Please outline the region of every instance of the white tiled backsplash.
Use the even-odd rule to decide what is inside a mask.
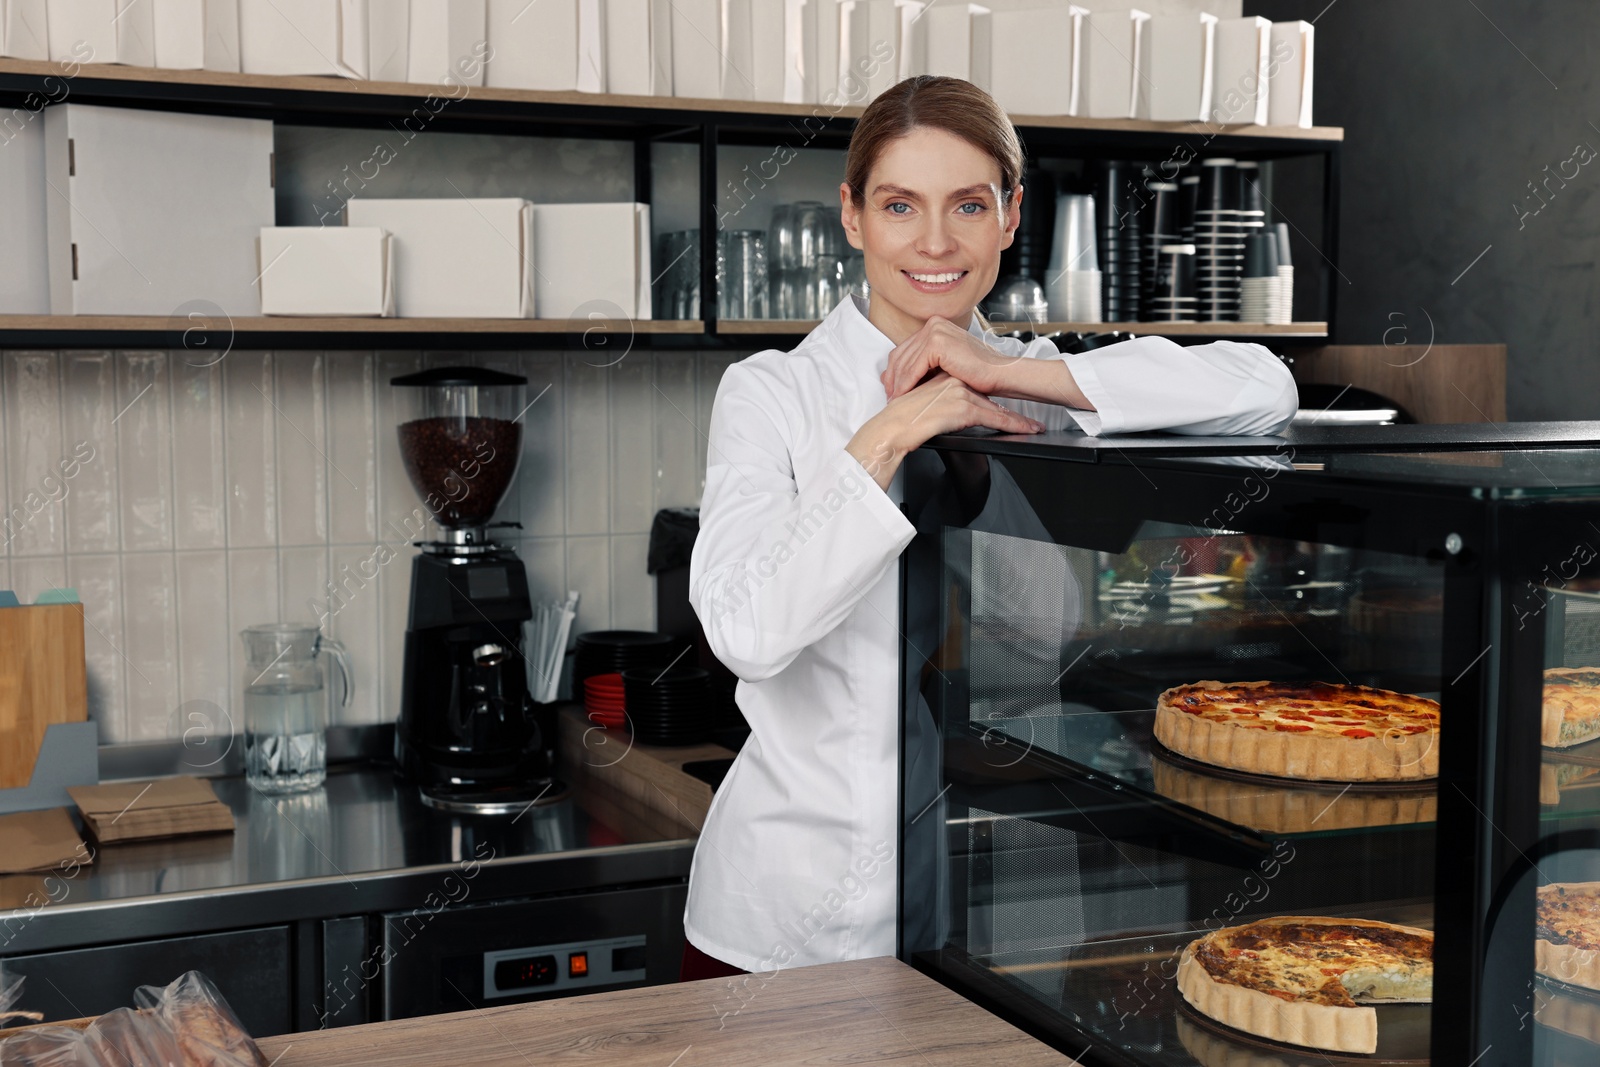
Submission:
[[[495,518],[523,523],[515,541],[536,600],[577,590],[582,597],[576,630],[653,627],[655,587],[645,568],[648,531],[657,508],[698,504],[705,470],[705,429],[718,380],[735,354],[636,352],[612,366],[594,353],[230,352],[222,360],[184,351],[0,353],[0,516],[0,589],[14,588],[25,604],[50,587],[74,587],[85,605],[90,714],[108,742],[180,737],[189,729],[228,730],[243,692],[241,628],[258,622],[328,619],[324,630],[347,645],[355,671],[355,699],[333,721],[372,724],[396,717],[411,556],[406,518],[420,505],[399,460],[389,379],[425,366],[467,362],[521,373],[529,379],[521,469]],[[380,544],[396,549],[396,559],[376,567]]]

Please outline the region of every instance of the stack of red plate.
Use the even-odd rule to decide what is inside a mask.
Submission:
[[[584,681],[584,705],[589,719],[597,725],[612,729],[624,729],[626,723],[623,679],[620,673],[590,675]]]

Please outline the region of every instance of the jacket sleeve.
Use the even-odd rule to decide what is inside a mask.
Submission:
[[[1145,336],[1083,353],[1061,355],[1047,338],[1030,343],[1022,355],[1063,360],[1095,411],[1083,411],[1030,401],[1001,401],[1006,405],[1055,429],[1076,425],[1089,435],[1163,430],[1196,435],[1268,435],[1278,433],[1291,422],[1299,401],[1292,374],[1279,358],[1261,345],[1228,341],[1184,347],[1165,337]]]
[[[700,517],[701,527],[691,556],[690,597],[714,654],[743,680],[758,681],[780,672],[803,650],[835,628],[895,562],[914,535],[914,527],[855,459],[841,447],[803,482],[796,479],[782,414],[782,400],[765,389],[756,373],[736,364],[724,374],[715,400],[708,439],[708,464]]]

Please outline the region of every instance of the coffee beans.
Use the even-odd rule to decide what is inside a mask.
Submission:
[[[403,423],[398,428],[401,455],[410,480],[439,524],[448,527],[482,526],[488,523],[516,472],[521,450],[522,425],[508,420],[472,416],[466,417],[431,417]]]

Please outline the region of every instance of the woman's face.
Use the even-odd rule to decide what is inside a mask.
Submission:
[[[871,320],[898,343],[931,317],[938,316],[966,325],[973,309],[995,284],[1001,252],[1011,244],[1019,221],[1020,188],[1008,208],[1001,208],[1000,166],[992,157],[966,140],[939,129],[918,128],[889,144],[880,154],[869,175],[861,208],[854,206],[847,185],[841,184],[842,218],[850,244],[863,251],[872,300]]]

